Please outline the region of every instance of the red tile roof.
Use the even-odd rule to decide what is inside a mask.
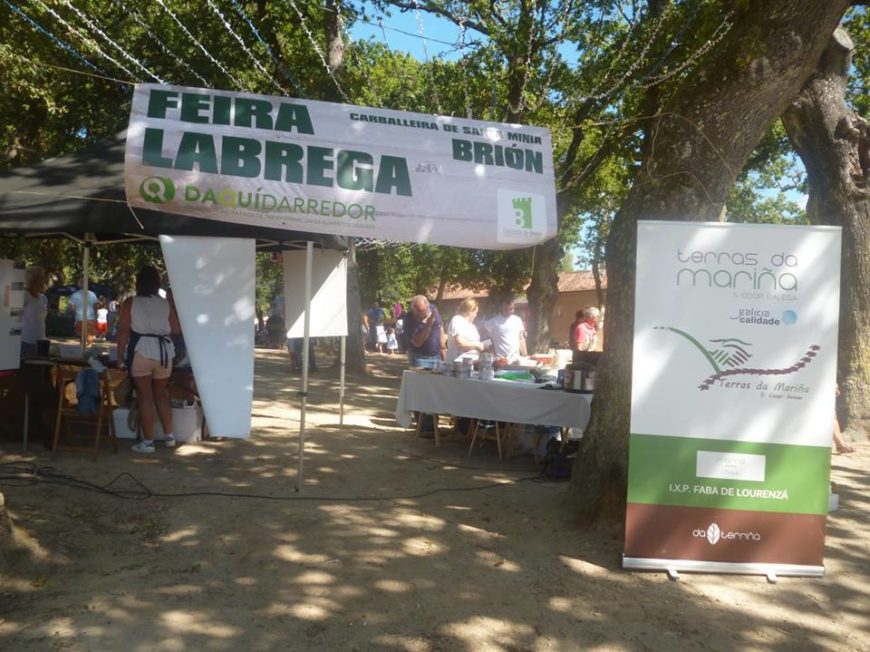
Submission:
[[[563,272],[559,273],[558,288],[559,293],[566,292],[595,291],[594,277],[590,270]],[[488,291],[469,289],[457,285],[447,287],[441,300],[452,300],[468,298],[474,298],[478,299],[488,297]],[[607,288],[606,272],[601,271],[601,282],[603,290]],[[435,295],[435,288],[431,294]]]

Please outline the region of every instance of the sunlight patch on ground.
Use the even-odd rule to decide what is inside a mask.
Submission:
[[[444,632],[465,642],[467,650],[486,650],[527,649],[517,642],[521,637],[536,636],[533,626],[523,623],[515,623],[511,621],[480,616],[473,616],[464,622],[447,624],[441,628]]]
[[[488,541],[494,539],[504,539],[505,535],[500,534],[496,532],[492,532],[484,529],[461,523],[457,525],[457,529],[461,532],[466,534],[470,534],[477,538],[486,540]]]
[[[430,643],[425,640],[397,634],[389,634],[376,637],[372,640],[384,649],[399,650],[406,652],[428,652],[432,649]]]
[[[173,454],[174,456],[185,457],[201,455],[216,455],[219,451],[215,448],[207,445],[194,443],[185,443],[178,447]]]
[[[484,548],[476,552],[475,556],[482,565],[513,573],[521,572],[521,567],[516,563],[505,559],[503,555],[495,551]]]
[[[197,536],[199,532],[197,527],[190,526],[165,535],[161,539],[163,543],[175,543]],[[187,542],[190,543],[198,543],[196,542]]]
[[[32,579],[22,579],[5,576],[0,575],[0,596],[4,592],[27,593],[39,590],[40,588],[39,584]],[[0,626],[4,623],[0,620]]]
[[[414,556],[421,557],[437,555],[446,552],[446,547],[425,537],[412,537],[405,540],[402,544],[403,550],[408,554]]]
[[[393,538],[401,535],[396,531],[391,529],[381,528],[369,528],[368,532],[373,536],[385,538]]]
[[[573,571],[581,575],[597,577],[606,577],[610,580],[614,580],[619,576],[614,576],[613,571],[605,567],[596,565],[582,560],[562,555],[559,558],[563,564]]]
[[[176,585],[163,587],[157,590],[160,595],[180,597],[181,596],[187,596],[201,594],[205,590],[201,586],[186,584],[178,584]]]
[[[177,610],[169,610],[162,613],[159,617],[161,624],[169,630],[177,634],[188,636],[192,634],[205,635],[211,637],[227,638],[240,635],[242,633],[239,628],[216,621],[214,617],[208,614],[187,610],[183,611]]]
[[[416,511],[396,509],[393,516],[384,520],[384,524],[392,526],[394,525],[429,531],[440,531],[444,529],[446,523],[443,519],[429,515],[422,514]]]
[[[328,561],[328,556],[321,554],[308,554],[301,551],[294,546],[284,544],[277,546],[274,552],[274,556],[284,561],[302,564],[320,564]]]
[[[46,634],[58,637],[71,637],[76,635],[77,629],[74,620],[68,617],[58,617],[49,620],[44,626],[43,629],[46,633]]]
[[[312,621],[319,621],[329,619],[337,605],[323,600],[323,604],[316,604],[312,602],[308,602],[289,605],[288,612],[292,616],[303,620]]]
[[[310,570],[305,572],[304,572],[291,581],[295,583],[300,584],[332,584],[337,580],[332,574],[321,571]]]
[[[382,579],[375,582],[374,587],[380,590],[391,593],[405,593],[413,590],[414,588],[410,583],[398,580]]]

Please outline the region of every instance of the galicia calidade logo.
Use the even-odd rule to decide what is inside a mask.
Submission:
[[[796,312],[792,310],[787,310],[783,312],[781,320],[783,324],[787,325],[791,325],[796,323],[798,319],[798,316]]]
[[[171,179],[164,177],[151,176],[143,180],[139,188],[140,196],[146,201],[160,204],[169,202],[175,197],[175,187]]]

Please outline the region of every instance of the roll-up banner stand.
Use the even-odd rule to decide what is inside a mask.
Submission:
[[[840,273],[841,229],[824,227],[645,221],[638,224],[629,480],[623,567],[634,569],[745,573],[822,576],[835,393]]]

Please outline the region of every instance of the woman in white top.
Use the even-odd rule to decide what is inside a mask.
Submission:
[[[135,386],[144,440],[132,448],[135,452],[154,453],[154,406],[164,432],[164,442],[169,449],[176,445],[173,433],[171,408],[166,392],[172,368],[174,348],[170,335],[181,331],[174,307],[168,300],[159,296],[160,276],[155,267],[146,266],[137,274],[136,295],[125,300],[121,307],[118,338],[119,368],[128,367]]]
[[[47,312],[47,299],[43,293],[45,289],[47,279],[45,270],[41,267],[30,267],[25,272],[25,289],[23,307],[21,319],[21,346],[20,355],[21,359],[36,354],[37,350],[37,340],[45,339],[46,333],[45,323]]]
[[[447,332],[448,344],[446,358],[447,362],[452,362],[465,355],[470,355],[476,358],[479,352],[484,350],[478,330],[473,323],[478,311],[478,304],[474,299],[468,298],[461,302],[458,312],[450,321]]]

